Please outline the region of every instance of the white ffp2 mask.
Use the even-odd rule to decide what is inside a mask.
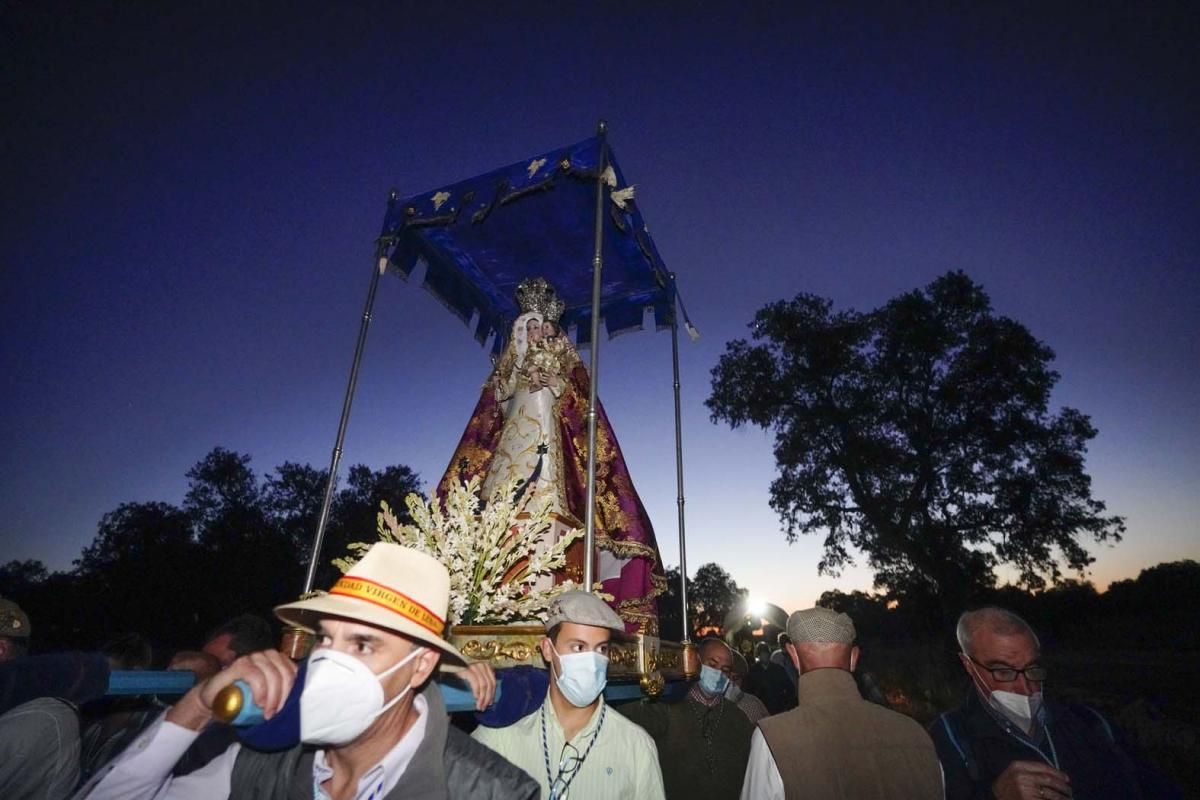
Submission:
[[[328,648],[317,649],[309,657],[305,683],[300,700],[300,718],[301,740],[308,744],[341,745],[356,739],[378,717],[400,700],[411,688],[411,684],[385,704],[381,680],[407,663],[426,648],[418,647],[390,668],[376,675],[360,660],[348,654]]]

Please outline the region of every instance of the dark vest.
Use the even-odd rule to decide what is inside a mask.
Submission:
[[[1119,798],[1133,800],[1143,797],[1137,766],[1118,745],[1108,724],[1098,713],[1085,706],[1047,701],[1045,722],[1050,734],[1042,733],[1037,742],[1031,741],[1007,723],[1001,723],[990,714],[975,690],[971,689],[963,706],[939,717],[929,727],[945,769],[947,797],[951,800],[990,796],[990,786],[1013,761],[1046,761],[1041,753],[1057,756],[1059,768],[1068,774],[1075,798]]]
[[[539,785],[525,773],[491,750],[450,725],[439,690],[434,686],[421,691],[429,706],[424,737],[397,785],[386,795],[385,800],[415,799],[428,800],[448,800],[452,798],[483,798],[487,800],[538,800]],[[236,760],[231,779],[230,800],[313,800],[312,765],[316,747],[299,745],[289,750],[273,753],[263,753],[243,746]]]
[[[758,722],[782,779],[786,797],[825,800],[930,800],[943,798],[941,772],[932,740],[915,720],[862,699],[851,672],[833,668],[808,671],[799,677],[797,709],[763,719]]]

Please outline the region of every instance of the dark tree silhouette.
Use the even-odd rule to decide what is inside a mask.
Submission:
[[[690,638],[695,641],[698,630],[707,627],[721,627],[726,615],[745,599],[748,591],[740,587],[726,571],[715,563],[706,563],[697,570],[694,576],[687,579]],[[658,598],[660,637],[669,641],[682,641],[683,631],[681,615],[682,605],[679,594],[680,572],[679,567],[669,567],[664,571],[668,590]]]
[[[125,503],[102,517],[96,537],[75,562],[75,607],[72,611],[74,634],[79,640],[75,646],[96,645],[116,628],[135,630],[158,642],[181,643],[201,637],[204,624],[199,601],[208,593],[222,591],[197,567],[205,563],[204,551],[194,538],[189,514],[170,504],[153,502],[149,503]]]
[[[103,517],[96,538],[82,553],[71,573],[48,573],[41,562],[10,562],[0,567],[0,589],[34,612],[37,649],[96,646],[117,628],[145,634],[167,653],[173,648],[195,648],[214,625],[247,611],[270,619],[273,606],[294,599],[300,592],[325,486],[325,472],[303,464],[284,462],[261,480],[252,469],[250,456],[217,446],[187,472],[189,481],[182,508],[166,503],[126,503]],[[407,466],[395,465],[377,471],[358,464],[349,470],[346,487],[337,494],[316,585],[327,588],[339,573],[329,562],[344,553],[346,542],[374,539],[379,502],[385,499],[405,515],[404,496],[420,488],[420,478]]]
[[[418,474],[405,465],[391,465],[377,472],[361,464],[352,466],[347,473],[346,486],[336,496],[318,567],[317,585],[331,584],[340,573],[331,563],[333,559],[346,556],[348,545],[353,542],[369,542],[377,539],[377,519],[381,502],[386,501],[401,522],[408,523],[412,521],[404,501],[410,493],[421,494],[421,481]]]
[[[14,597],[24,594],[47,579],[49,573],[44,563],[39,560],[12,560],[0,566],[0,597]]]
[[[771,485],[771,506],[781,517],[789,542],[805,532],[825,535],[822,573],[835,574],[859,552],[866,554],[878,587],[934,610],[956,613],[971,594],[994,583],[994,568],[1001,563],[1016,566],[1022,585],[1036,589],[1061,578],[1063,566],[1081,571],[1093,560],[1079,540],[1118,541],[1125,528],[1123,518],[1105,515],[1105,504],[1093,498],[1084,463],[1087,442],[1097,434],[1086,415],[1068,407],[1051,414],[1047,405],[1058,376],[1050,367],[1054,353],[1017,322],[995,314],[983,289],[961,273],[950,273],[869,313],[834,311],[830,300],[805,294],[761,308],[752,326],[753,342],[732,340],[712,373],[712,394],[706,402],[714,422],[759,426],[774,433],[778,476]]]
[[[728,614],[744,601],[748,591],[740,587],[728,573],[717,564],[709,562],[700,566],[688,586],[689,611],[693,630],[699,630],[705,628],[720,628]]]
[[[328,470],[319,470],[309,465],[286,461],[266,477],[263,493],[263,502],[266,512],[285,535],[298,561],[307,564],[328,474]]]
[[[679,591],[680,572],[678,567],[668,567],[665,571],[665,577],[667,585],[666,591],[657,598],[659,621],[660,637],[665,640],[679,642],[684,639],[681,614],[682,606]]]

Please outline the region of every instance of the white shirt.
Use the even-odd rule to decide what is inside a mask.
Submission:
[[[232,772],[241,746],[235,743],[203,767],[185,776],[172,777],[170,771],[200,733],[167,721],[164,714],[73,796],[75,800],[210,800],[230,797]],[[398,743],[358,783],[356,800],[378,800],[392,790],[402,777],[425,734],[429,706],[424,697],[418,694],[414,698],[413,709],[418,715],[416,722]],[[328,800],[328,796],[319,786],[334,773],[327,763],[324,750],[318,750],[313,757],[314,799]]]
[[[750,753],[740,797],[744,800],[784,800],[785,794],[781,775],[760,728],[756,726],[752,736]]]
[[[547,774],[547,759],[555,776],[566,762],[563,757],[569,753],[579,759],[587,751],[587,756],[570,782],[568,793],[569,800],[661,800],[665,796],[655,742],[642,728],[607,706],[602,697],[587,724],[568,743],[555,711],[551,697],[549,693],[540,709],[504,728],[477,727],[471,737],[484,744],[524,771],[539,783],[542,797],[547,799],[554,776]],[[543,714],[546,725],[546,744],[543,750],[542,729]],[[603,727],[599,723],[603,713]]]

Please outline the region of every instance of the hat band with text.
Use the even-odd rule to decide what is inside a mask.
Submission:
[[[328,593],[362,600],[377,605],[395,613],[417,624],[440,638],[443,634],[444,620],[436,615],[421,604],[401,593],[382,585],[363,578],[342,576]]]

